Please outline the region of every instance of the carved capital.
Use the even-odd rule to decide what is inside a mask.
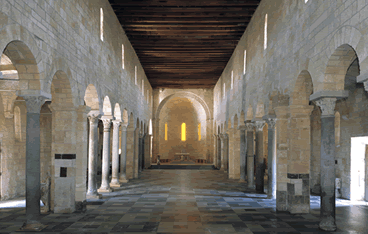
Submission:
[[[334,98],[322,98],[318,100],[317,99],[316,104],[321,108],[322,114],[322,116],[334,116],[334,112],[336,101],[338,99]]]
[[[246,130],[249,131],[254,131],[254,123],[246,123],[245,127],[246,125]]]
[[[119,131],[119,129],[121,122],[120,120],[112,120],[113,126],[113,130],[115,131]]]
[[[226,134],[220,134],[220,138],[223,140],[227,139],[228,138],[228,134],[224,133]]]
[[[263,131],[263,129],[265,125],[265,121],[263,120],[257,120],[255,123],[256,131]]]
[[[274,129],[276,124],[277,119],[275,118],[270,118],[266,120],[267,124],[268,124],[268,128],[270,129]]]
[[[103,123],[105,133],[106,131],[109,132],[110,131],[111,121],[111,119],[107,119],[103,118],[104,119],[101,119]]]
[[[128,123],[121,123],[122,129],[122,131],[126,131],[128,126]]]
[[[366,91],[368,92],[368,81],[364,81],[366,82],[363,82],[365,90]]]
[[[43,96],[22,96],[24,99],[26,103],[27,111],[27,113],[38,113],[39,115],[42,106],[45,102],[47,98]]]
[[[246,125],[239,125],[238,128],[238,130],[247,130]]]
[[[100,115],[100,113],[96,111],[92,112],[92,111],[87,114],[87,116],[88,120],[89,119],[90,126],[94,126],[96,127],[98,126],[98,122]]]

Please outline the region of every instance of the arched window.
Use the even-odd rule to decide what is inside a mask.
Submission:
[[[305,0],[305,4],[306,3],[310,0]]]
[[[335,112],[335,120],[334,124],[335,128],[335,145],[339,145],[340,143],[340,116],[339,112]]]
[[[104,31],[103,24],[104,21],[103,10],[104,9],[100,8],[100,37],[101,41],[104,41],[104,37],[103,32]]]
[[[184,123],[182,123],[181,128],[181,141],[186,141],[186,124]]]
[[[165,124],[165,141],[169,140],[168,139],[168,127],[166,122]]]
[[[233,89],[233,85],[234,81],[233,76],[233,71],[231,71],[231,89]]]
[[[246,72],[246,50],[244,50],[244,61],[243,74],[247,73]]]
[[[122,69],[125,69],[125,55],[124,46],[122,43]]]
[[[137,85],[137,66],[135,66],[135,85]]]
[[[226,91],[225,82],[223,85],[223,98],[225,98],[225,89]]]
[[[268,16],[266,13],[265,17],[265,21],[264,32],[264,49],[267,49],[267,26]]]
[[[201,123],[199,123],[198,126],[198,141],[202,140],[201,139]]]
[[[14,124],[15,136],[16,140],[21,141],[21,114],[20,109],[17,105],[14,109]]]
[[[142,80],[142,94],[144,97],[144,80]]]

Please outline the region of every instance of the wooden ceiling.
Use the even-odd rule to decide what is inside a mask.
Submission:
[[[213,88],[220,76],[245,30],[261,0],[140,0],[109,0],[119,20],[138,56],[148,78],[153,88]]]

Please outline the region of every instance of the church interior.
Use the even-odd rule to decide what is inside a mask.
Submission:
[[[75,0],[0,0],[0,233],[223,233],[367,233],[368,213],[368,0]]]

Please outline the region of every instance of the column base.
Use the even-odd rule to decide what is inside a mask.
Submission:
[[[35,221],[31,223],[24,223],[22,227],[18,230],[15,231],[20,232],[27,231],[34,232],[39,232],[46,228],[48,226],[46,225],[45,225],[39,222]]]
[[[319,228],[324,231],[336,231],[337,227],[336,228],[335,220],[334,218],[330,216],[331,217],[326,217],[322,218],[321,222],[319,224]]]
[[[245,179],[241,179],[240,178],[239,183],[246,183],[246,180]]]
[[[88,195],[87,193],[86,198],[87,199],[102,199],[102,195],[100,194],[94,194]]]
[[[105,193],[112,192],[112,189],[110,188],[104,189],[106,188],[101,188],[96,191],[100,193]]]
[[[119,182],[122,183],[128,183],[130,181],[127,179],[119,179]]]
[[[120,188],[121,187],[120,183],[110,183],[110,187],[113,188]]]

